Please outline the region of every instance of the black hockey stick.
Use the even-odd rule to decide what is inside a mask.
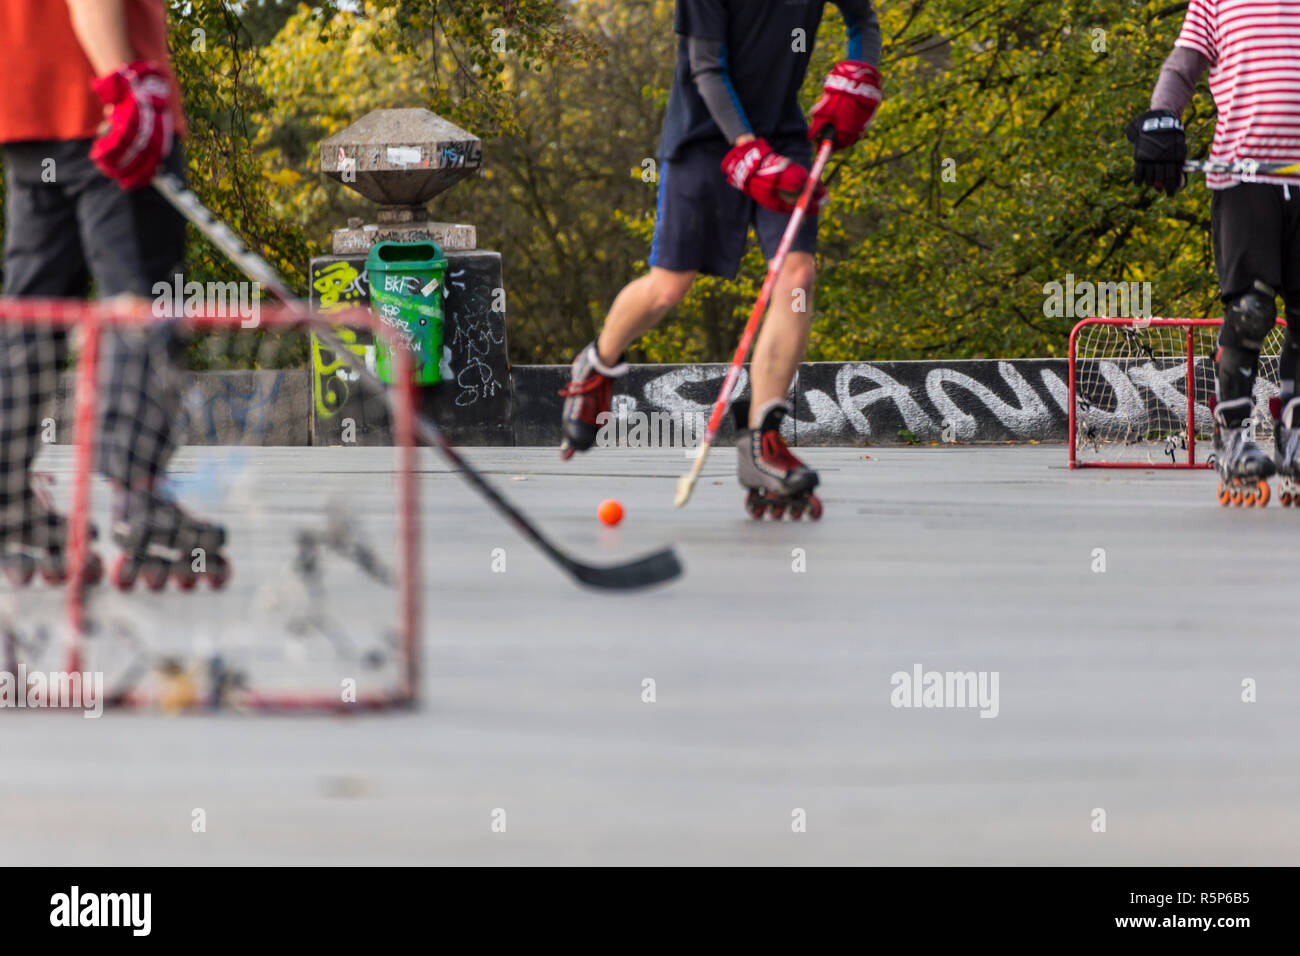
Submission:
[[[668,548],[629,562],[608,566],[590,565],[574,559],[548,540],[523,513],[496,490],[481,473],[464,459],[446,436],[433,422],[417,414],[414,421],[415,432],[421,442],[435,449],[526,538],[578,581],[596,588],[620,590],[640,588],[668,581],[680,575],[683,569],[674,549]],[[354,372],[367,386],[383,395],[391,411],[395,408],[393,399],[379,379],[366,368],[361,359],[346,348],[322,317],[312,314],[265,260],[249,249],[225,224],[215,217],[177,177],[161,172],[152,182],[158,192],[251,279],[267,289],[287,307],[301,311],[320,339],[349,364]]]
[[[1249,181],[1249,177],[1260,175],[1283,177],[1300,177],[1300,161],[1290,161],[1274,162],[1245,159],[1228,163],[1205,161],[1188,161],[1184,163],[1184,171],[1188,173],[1200,172],[1239,175]]]

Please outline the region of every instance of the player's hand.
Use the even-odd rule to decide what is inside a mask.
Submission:
[[[766,141],[759,137],[734,146],[724,157],[722,167],[729,184],[743,192],[762,206],[777,212],[791,213],[808,179],[808,171],[788,158],[774,152]],[[810,201],[808,215],[816,216],[827,193],[819,182]]]
[[[1149,110],[1134,118],[1126,127],[1126,136],[1134,145],[1134,166],[1133,183],[1140,185],[1148,185],[1165,191],[1170,198],[1186,183],[1183,165],[1187,155],[1185,132],[1179,117],[1167,110]]]
[[[110,74],[94,79],[92,88],[106,106],[106,123],[92,147],[90,156],[100,171],[126,189],[137,189],[149,184],[161,162],[171,150],[174,135],[170,85],[166,73],[158,64],[146,61],[135,61]]]
[[[842,150],[852,145],[862,137],[873,119],[882,97],[880,74],[874,66],[860,61],[845,60],[836,64],[824,81],[823,94],[812,110],[809,132],[810,139],[815,143],[822,139],[822,131],[828,124],[834,131],[834,150]]]

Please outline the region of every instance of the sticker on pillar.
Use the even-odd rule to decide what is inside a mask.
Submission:
[[[386,152],[388,164],[399,166],[420,165],[428,165],[422,163],[422,150],[418,147],[388,147]]]

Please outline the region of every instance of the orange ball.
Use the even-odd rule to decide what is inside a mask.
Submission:
[[[609,526],[614,526],[621,522],[624,515],[624,510],[620,502],[614,499],[606,499],[599,504],[597,511],[597,516],[603,523]]]

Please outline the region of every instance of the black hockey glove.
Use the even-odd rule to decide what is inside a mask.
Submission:
[[[1171,198],[1185,182],[1183,166],[1187,153],[1184,129],[1179,118],[1168,110],[1151,110],[1141,114],[1129,123],[1126,129],[1126,136],[1134,145],[1134,183],[1164,190]]]

